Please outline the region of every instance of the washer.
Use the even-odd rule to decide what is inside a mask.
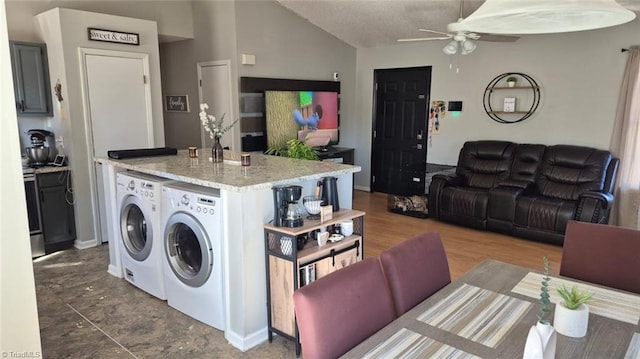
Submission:
[[[160,213],[161,188],[163,184],[172,182],[170,180],[136,172],[120,172],[116,174],[117,182],[117,205],[119,209],[119,239],[120,255],[125,279],[142,290],[162,300],[166,300],[166,293],[162,268],[163,257],[162,234],[162,225]]]
[[[163,236],[164,257],[163,263],[165,283],[167,292],[167,301],[170,306],[204,323],[221,330],[225,329],[222,263],[222,249],[221,206],[219,190],[182,183],[174,183],[162,187],[162,216],[164,225]]]

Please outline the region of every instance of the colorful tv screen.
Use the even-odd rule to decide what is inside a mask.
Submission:
[[[288,140],[295,138],[306,143],[312,147],[322,147],[337,144],[339,140],[339,127],[338,92],[308,91],[265,91],[266,131],[268,148],[284,148]]]

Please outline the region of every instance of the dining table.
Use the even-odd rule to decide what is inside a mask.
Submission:
[[[522,358],[527,337],[531,327],[537,323],[543,272],[494,260],[486,259],[469,271],[414,307],[344,354],[341,358]],[[581,338],[568,337],[558,333],[555,358],[611,358],[640,359],[640,295],[566,277],[552,276],[548,284],[551,303],[548,321],[552,321],[555,305],[561,299],[555,290],[563,284],[569,288],[575,285],[580,289],[594,294],[588,305],[590,309],[587,334]]]

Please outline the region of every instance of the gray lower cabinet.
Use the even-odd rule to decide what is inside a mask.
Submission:
[[[75,221],[72,192],[70,191],[71,187],[70,173],[67,171],[49,173],[37,174],[36,179],[38,183],[39,195],[41,210],[42,224],[45,246],[45,252],[49,253],[68,248],[72,246],[76,238]]]
[[[51,91],[48,66],[46,44],[31,43],[10,41],[10,49],[17,114],[19,117],[38,116],[52,116],[52,108]]]

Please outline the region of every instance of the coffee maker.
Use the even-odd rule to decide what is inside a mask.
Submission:
[[[277,186],[272,188],[274,199],[274,215],[273,224],[278,227],[299,227],[303,225],[303,220],[300,212],[298,200],[299,202],[302,192],[302,186],[293,185],[295,186]]]

